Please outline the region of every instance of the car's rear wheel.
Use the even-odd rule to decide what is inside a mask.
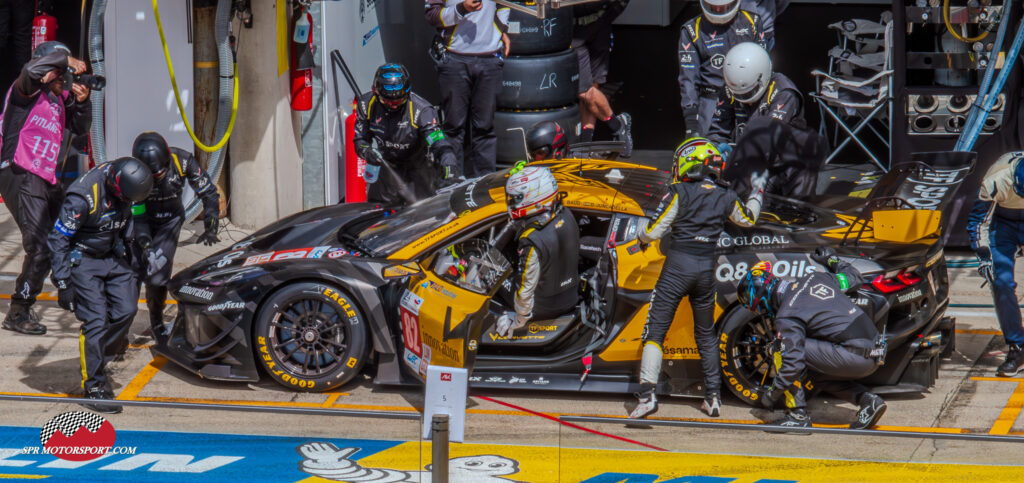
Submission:
[[[759,404],[761,389],[771,384],[775,376],[775,369],[772,363],[772,358],[768,351],[769,344],[774,338],[774,328],[772,322],[767,318],[757,315],[742,307],[736,306],[723,317],[719,343],[719,355],[723,373],[723,381],[734,395],[746,402],[753,405]]]
[[[274,380],[286,387],[305,392],[323,392],[343,386],[359,373],[368,356],[368,331],[365,320],[359,308],[347,294],[335,287],[314,283],[296,283],[275,292],[264,304],[257,317],[254,329],[256,357]]]

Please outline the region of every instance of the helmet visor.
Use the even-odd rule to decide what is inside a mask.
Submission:
[[[720,4],[714,4],[705,0],[701,0],[701,5],[704,11],[717,15],[722,15],[730,13],[735,7],[739,0],[736,0]]]

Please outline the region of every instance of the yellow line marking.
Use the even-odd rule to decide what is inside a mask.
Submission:
[[[959,334],[987,335],[1002,335],[1002,332],[998,330],[984,329],[956,329],[955,332]]]
[[[116,399],[121,400],[137,400],[138,395],[141,391],[160,370],[168,360],[161,356],[156,356],[147,364],[119,394]]]
[[[63,398],[72,397],[72,396],[68,394],[58,393],[32,393],[10,392],[0,392],[0,395],[11,396],[20,396],[43,397],[59,397]]]
[[[334,405],[338,398],[342,396],[347,396],[351,394],[347,393],[327,393],[328,397],[326,401],[321,406],[325,408],[329,408]]]
[[[994,377],[971,377],[972,382],[973,381],[1001,382],[1007,382],[1024,383],[1024,379],[1018,378]]]
[[[34,475],[12,474],[0,474],[0,479],[43,479],[51,477],[48,475]]]
[[[1020,414],[1024,405],[1024,382],[1019,382],[1017,387],[1009,399],[1006,405],[988,434],[997,435],[1007,435],[1012,428],[1016,420]]]
[[[315,402],[272,401],[225,400],[194,398],[156,397],[137,397],[132,400],[139,401],[164,402],[173,402],[203,404],[214,404],[227,405],[246,406],[250,405],[259,406],[292,407],[301,408],[320,408],[324,407],[323,403]]]

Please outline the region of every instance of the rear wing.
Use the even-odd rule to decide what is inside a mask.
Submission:
[[[843,240],[844,245],[849,243],[858,244],[865,239],[881,242],[910,243],[939,233],[949,220],[948,208],[962,183],[972,172],[977,160],[977,154],[973,152],[927,152],[911,154],[910,161],[899,163],[879,180],[857,218],[851,223]]]

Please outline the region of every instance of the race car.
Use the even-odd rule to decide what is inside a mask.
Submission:
[[[296,391],[330,391],[364,373],[380,385],[420,383],[431,365],[470,369],[471,387],[630,393],[636,391],[643,329],[652,292],[665,259],[658,240],[643,250],[636,237],[668,190],[670,174],[647,165],[610,160],[573,159],[538,163],[551,169],[581,229],[579,308],[552,320],[536,320],[505,338],[495,332],[497,318],[512,307],[515,242],[503,194],[508,170],[469,180],[435,196],[403,208],[361,204],[343,204],[309,210],[281,220],[176,275],[170,288],[179,305],[177,317],[156,335],[155,351],[204,378],[227,381],[256,381],[265,375]],[[730,225],[719,241],[715,273],[719,292],[716,311],[724,379],[736,397],[754,403],[761,385],[773,378],[768,348],[775,336],[770,323],[736,304],[735,287],[748,268],[761,259],[772,260],[775,275],[788,280],[821,269],[809,256],[817,246],[831,245],[869,280],[856,299],[889,337],[886,363],[864,381],[880,393],[925,391],[935,380],[940,356],[953,350],[954,320],[944,316],[949,290],[941,232],[949,203],[974,161],[956,153],[937,153],[902,164],[880,178],[868,198],[853,199],[859,208],[845,211],[768,195],[758,224],[749,230]],[[702,378],[687,300],[682,301],[665,343],[665,366],[658,392],[674,395],[703,395]]]

